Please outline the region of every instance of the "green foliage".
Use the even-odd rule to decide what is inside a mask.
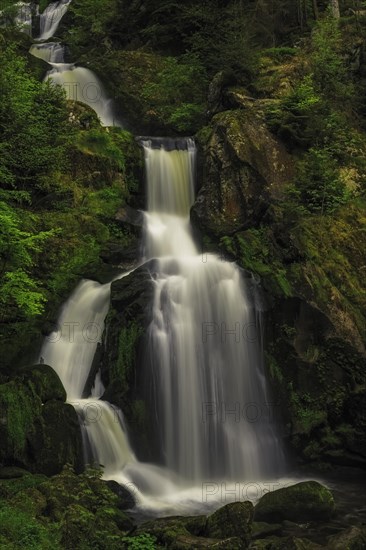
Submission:
[[[340,101],[344,107],[344,102],[350,99],[354,91],[354,88],[348,74],[345,62],[342,55],[342,38],[337,20],[333,17],[327,16],[318,22],[312,35],[312,49],[310,59],[310,66],[313,76],[315,85],[317,89],[322,95],[330,100]]]
[[[2,69],[0,76],[0,87],[2,91],[2,100],[0,106],[0,125],[2,129],[0,145],[1,154],[0,169],[0,180],[3,185],[15,187],[21,189],[28,185],[33,189],[42,188],[41,178],[65,167],[66,161],[66,148],[70,134],[66,104],[61,87],[54,87],[48,83],[39,83],[28,71],[24,59],[17,54],[14,47],[10,46],[0,51],[0,62]]]
[[[156,537],[146,533],[144,533],[134,537],[123,537],[121,541],[123,543],[123,547],[127,550],[154,550],[157,548],[156,544]]]
[[[16,508],[7,506],[2,501],[0,504],[0,546],[5,550],[15,550],[19,549],[30,550],[47,550],[52,547],[56,550],[60,548],[59,544],[54,539],[51,533],[38,521],[25,512],[20,511]]]
[[[319,149],[311,148],[302,161],[298,164],[298,169],[297,186],[300,192],[300,199],[307,207],[312,212],[323,214],[327,212],[333,212],[340,205],[346,202],[348,198],[348,192],[343,182],[340,177],[338,163],[327,148]]]
[[[179,131],[189,131],[192,127],[197,128],[203,120],[204,110],[204,94],[207,82],[204,68],[196,56],[189,56],[185,55],[180,58],[168,57],[164,60],[164,67],[156,76],[153,82],[149,82],[143,87],[142,96],[158,114],[162,118]],[[190,103],[186,102],[189,97]]]
[[[1,277],[0,288],[0,302],[2,309],[0,319],[4,320],[8,317],[26,316],[30,317],[42,313],[45,297],[36,280],[31,276],[31,271],[35,264],[37,256],[44,248],[55,234],[54,230],[38,232],[26,231],[21,229],[22,222],[20,213],[14,208],[0,200],[0,273]]]

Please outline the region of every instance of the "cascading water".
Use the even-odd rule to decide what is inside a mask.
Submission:
[[[144,376],[154,390],[153,399],[146,397],[156,415],[163,457],[161,466],[138,462],[130,446],[122,413],[109,403],[99,400],[105,390],[98,372],[89,399],[83,399],[97,344],[101,336],[109,303],[110,284],[104,285],[91,281],[82,281],[64,306],[60,316],[58,330],[49,336],[41,351],[44,362],[50,364],[59,375],[67,391],[68,399],[78,412],[83,435],[85,462],[103,465],[103,479],[112,479],[132,489],[140,510],[155,514],[199,512],[221,505],[220,495],[209,503],[203,501],[202,483],[262,480],[278,473],[283,457],[274,428],[262,365],[260,345],[252,329],[258,327],[248,289],[238,268],[214,255],[201,255],[194,243],[189,220],[189,211],[194,198],[195,147],[192,140],[185,140],[175,149],[173,142],[146,140],[142,142],[145,152],[148,192],[148,209],[145,227],[145,260],[153,258],[155,289],[153,316],[148,333],[149,346]]]
[[[85,462],[104,465],[103,477],[132,487],[140,509],[163,513],[174,512],[189,513],[202,509],[202,482],[217,480],[258,480],[277,473],[283,459],[274,428],[271,406],[268,400],[259,339],[253,337],[253,328],[259,328],[248,286],[238,267],[213,255],[200,255],[194,241],[188,213],[194,200],[195,145],[192,140],[165,140],[147,139],[142,141],[145,152],[148,193],[148,209],[145,215],[145,260],[155,258],[153,317],[148,331],[149,361],[145,366],[146,381],[150,379],[154,394],[146,397],[156,415],[162,451],[162,466],[138,462],[130,446],[122,413],[109,403],[100,400],[104,392],[101,374],[97,372],[89,397],[84,399],[94,357],[109,304],[110,284],[102,285],[92,281],[82,281],[63,308],[59,321],[59,329],[49,336],[41,351],[42,359],[56,370],[66,388],[68,399],[78,412],[83,435]],[[45,78],[65,87],[68,98],[85,102],[96,111],[104,125],[114,124],[112,108],[97,77],[87,69],[64,63],[64,47],[56,42],[38,43],[31,47],[31,53],[49,63],[52,69]],[[55,34],[70,1],[62,0],[48,6],[41,19],[41,41]]]
[[[178,474],[185,483],[217,479],[259,479],[277,472],[283,461],[281,449],[275,432],[262,364],[260,343],[253,330],[258,328],[247,286],[238,267],[234,264],[222,261],[217,255],[201,255],[193,242],[189,220],[189,209],[193,202],[194,143],[187,139],[184,150],[171,150],[171,142],[148,140],[142,142],[145,150],[148,197],[148,212],[146,216],[146,258],[156,258],[155,294],[152,320],[149,331],[149,349],[146,356],[152,357],[148,375],[155,393],[153,397],[166,467]]]
[[[60,23],[62,18],[65,14],[71,1],[72,0],[60,0],[49,4],[44,11],[40,16],[40,33],[39,40],[46,40],[54,36]]]
[[[101,338],[104,327],[104,320],[109,308],[110,284],[101,285],[95,281],[83,280],[78,286],[65,304],[60,315],[56,329],[46,338],[40,353],[41,360],[52,367],[58,374],[65,388],[68,401],[75,407],[80,419],[84,444],[86,462],[105,465],[105,476],[122,469],[129,462],[136,461],[128,441],[121,412],[108,403],[99,399],[104,390],[100,378],[100,372],[96,377],[90,399],[82,399],[98,343]]]
[[[113,111],[111,99],[107,98],[103,85],[94,73],[88,69],[81,67],[77,67],[73,64],[66,64],[62,62],[51,62],[52,70],[46,75],[46,80],[50,80],[55,84],[63,87],[66,92],[67,99],[81,102],[86,104],[96,112],[103,126],[109,126],[120,125]]]
[[[41,43],[33,44],[30,49],[30,53],[35,57],[39,58],[48,63],[63,63],[64,59],[64,47],[60,43],[52,42],[48,42],[46,43]]]
[[[66,93],[67,99],[84,103],[93,109],[97,114],[103,126],[121,126],[121,122],[114,112],[112,99],[108,98],[101,81],[91,70],[77,66],[72,63],[65,63],[64,52],[64,48],[60,43],[54,42],[38,42],[30,47],[30,53],[36,57],[40,58],[45,61],[51,66],[51,70],[46,75],[45,80],[49,80],[56,85],[62,86]],[[61,0],[49,4],[40,17],[40,35],[37,41],[44,41],[54,36],[60,23],[72,0]]]

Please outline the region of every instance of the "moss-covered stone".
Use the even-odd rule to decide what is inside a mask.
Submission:
[[[328,547],[334,550],[363,550],[366,546],[366,529],[363,527],[352,526],[352,527],[328,538]]]
[[[253,516],[253,506],[251,502],[236,502],[225,505],[207,518],[206,532],[207,536],[220,539],[232,537],[236,537],[248,544],[251,537]]]
[[[0,447],[0,463],[7,465],[18,465],[30,471],[51,474],[59,472],[67,462],[71,462],[78,468],[82,468],[82,454],[81,433],[76,413],[72,406],[63,402],[65,398],[65,392],[57,375],[47,365],[40,365],[23,371],[22,375],[0,386],[0,408],[1,412],[0,435],[2,443]]]
[[[319,483],[314,481],[305,481],[289,487],[270,492],[263,496],[255,507],[254,517],[256,521],[279,522],[285,520],[297,521],[301,522],[310,521],[317,521],[330,518],[334,510],[334,500],[331,492]]]
[[[106,319],[106,329],[103,341],[101,360],[103,380],[107,389],[103,398],[117,405],[122,409],[130,427],[133,439],[134,448],[148,454],[152,452],[149,443],[152,438],[151,418],[148,413],[144,402],[142,393],[144,376],[141,368],[143,349],[143,336],[151,319],[151,311],[153,295],[153,282],[149,265],[138,268],[130,275],[112,283],[111,290],[111,307]]]
[[[54,400],[65,402],[66,400],[66,392],[58,375],[50,366],[43,364],[35,365],[21,371],[21,376],[24,382],[26,382],[34,391],[37,396],[41,399],[42,403],[46,403],[47,401]]]
[[[307,539],[295,537],[288,537],[284,538],[274,537],[269,537],[271,538],[254,541],[250,548],[254,550],[319,550],[324,547]]]
[[[252,538],[253,540],[266,538],[275,535],[281,535],[282,529],[281,524],[272,524],[264,522],[252,522]]]
[[[217,524],[218,518],[212,526],[217,532],[215,537],[208,534],[207,527],[209,519],[205,516],[187,517],[174,516],[150,521],[140,525],[133,535],[137,537],[142,534],[148,534],[154,537],[159,545],[176,550],[185,550],[191,548],[215,548],[235,550],[244,549],[248,547],[247,543],[249,539],[242,536],[245,529],[245,525],[241,530],[239,525],[236,530],[241,533],[241,536],[234,536],[228,532],[233,531],[233,527],[230,523],[227,527],[227,534],[224,534],[225,526],[223,523]],[[221,522],[225,517],[220,517]],[[227,518],[227,512],[223,514]]]
[[[293,179],[293,162],[283,146],[267,130],[259,115],[254,111],[235,110],[220,113],[212,119],[212,134],[206,133],[206,142],[203,146],[204,156],[202,170],[203,183],[192,211],[193,222],[206,232],[218,236],[226,235],[258,223],[268,207],[269,199],[281,196],[284,186]]]
[[[42,413],[40,417],[36,419],[31,432],[28,436],[29,455],[33,458],[34,462],[31,466],[32,472],[41,472],[49,475],[53,475],[59,472],[65,464],[70,463],[79,471],[83,468],[83,460],[82,441],[80,428],[77,414],[73,406],[59,401],[48,401],[42,408]]]

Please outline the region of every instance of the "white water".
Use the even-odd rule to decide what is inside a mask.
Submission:
[[[112,106],[112,100],[107,97],[102,83],[94,73],[88,69],[81,67],[77,67],[73,64],[69,64],[52,62],[51,64],[53,68],[46,76],[46,80],[50,80],[56,85],[62,86],[66,93],[67,99],[81,102],[86,104],[96,112],[103,126],[110,126],[119,125],[114,114]]]
[[[147,175],[148,211],[146,218],[146,257],[156,259],[156,283],[152,322],[149,331],[150,346],[147,355],[152,358],[152,366],[147,373],[155,390],[154,401],[166,467],[180,476],[185,483],[196,483],[206,480],[261,479],[278,473],[283,461],[282,451],[274,429],[273,408],[270,402],[263,373],[260,331],[249,295],[240,272],[235,264],[224,262],[217,256],[200,254],[192,238],[189,220],[189,210],[193,200],[194,146],[188,139],[185,150],[169,151],[171,144],[144,142]]]
[[[138,462],[129,443],[126,426],[121,411],[101,399],[104,389],[99,371],[89,399],[82,398],[109,305],[110,286],[83,280],[65,305],[59,320],[60,328],[47,338],[41,352],[44,361],[56,369],[66,389],[68,398],[78,412],[83,434],[85,462],[103,465],[105,479],[113,479],[129,487],[136,499],[139,508],[156,514],[204,512],[233,500],[248,498],[248,482],[258,488],[254,500],[276,483],[267,480],[277,475],[284,460],[276,433],[263,370],[258,319],[240,270],[233,264],[223,262],[215,255],[202,256],[195,245],[189,220],[189,211],[194,199],[195,146],[191,139],[176,144],[162,140],[157,148],[155,140],[144,140],[148,190],[148,209],[145,227],[145,259],[156,258],[155,291],[152,320],[149,329],[149,363],[145,367],[145,376],[155,390],[151,411],[157,415],[157,430],[162,450],[162,466]],[[104,125],[114,124],[111,106],[97,77],[87,69],[64,63],[64,48],[58,43],[38,44],[31,48],[32,53],[48,62],[53,67],[46,77],[65,88],[68,98],[88,103],[98,114]],[[47,9],[40,39],[54,35],[69,2],[53,3]]]
[[[60,23],[62,18],[65,14],[71,1],[72,0],[61,0],[52,3],[48,5],[44,11],[40,16],[40,33],[39,40],[46,40],[54,36]]]
[[[49,80],[56,85],[61,86],[64,90],[68,100],[78,101],[86,104],[94,110],[98,116],[103,126],[121,126],[120,122],[114,112],[112,100],[107,96],[102,82],[91,70],[68,63],[64,63],[64,48],[59,42],[39,42],[31,46],[30,51],[31,54],[47,62],[51,68],[46,75],[45,80]],[[40,35],[37,40],[42,41],[47,40],[54,36],[61,21],[69,6],[71,0],[62,0],[49,4],[40,17]]]
[[[139,462],[131,449],[122,413],[109,403],[99,400],[104,390],[99,371],[89,399],[82,398],[109,304],[110,286],[83,280],[66,303],[60,316],[58,329],[47,338],[41,352],[44,362],[51,365],[59,375],[66,389],[68,398],[78,412],[83,434],[85,462],[103,466],[103,478],[115,480],[128,488],[134,495],[138,509],[156,515],[202,513],[239,498],[255,500],[266,492],[287,484],[289,480],[276,481],[283,462],[281,447],[277,438],[263,370],[257,319],[240,271],[235,264],[224,262],[214,255],[201,256],[194,243],[189,222],[189,209],[194,196],[193,186],[195,149],[192,142],[188,140],[185,150],[170,151],[163,145],[156,150],[152,141],[145,141],[149,211],[146,215],[145,239],[146,259],[155,257],[155,291],[152,320],[149,329],[149,363],[145,365],[144,377],[155,391],[151,413],[155,412],[162,451],[161,466]]]
[[[99,400],[104,390],[99,371],[97,374],[90,398],[82,399],[97,346],[101,339],[104,329],[104,321],[109,308],[110,284],[102,285],[92,280],[82,280],[63,307],[55,330],[46,338],[40,353],[40,360],[49,365],[57,372],[66,390],[68,402],[72,404],[78,413],[82,429],[86,462],[103,466],[106,479],[113,479],[113,474],[122,470],[127,463],[136,461],[129,444],[122,413],[106,401]]]
[[[64,47],[60,43],[52,42],[48,42],[46,43],[37,43],[32,45],[30,49],[30,53],[34,56],[43,60],[49,63],[63,63],[64,57]]]
[[[104,327],[104,321],[109,305],[110,285],[101,285],[95,281],[85,280],[80,283],[63,308],[55,331],[48,336],[42,349],[41,354],[46,364],[50,365],[58,374],[65,388],[69,400],[81,399],[97,346],[101,340]]]

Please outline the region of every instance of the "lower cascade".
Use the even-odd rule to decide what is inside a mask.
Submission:
[[[97,346],[101,340],[109,304],[110,286],[87,280],[82,281],[64,306],[56,329],[47,339],[41,351],[42,361],[51,365],[59,375],[67,391],[68,399],[78,413],[83,435],[85,462],[102,465],[104,479],[112,479],[132,489],[138,507],[152,511],[191,511],[202,506],[202,488],[205,483],[254,481],[278,477],[284,464],[284,456],[276,432],[274,408],[270,401],[263,368],[263,354],[261,344],[260,301],[253,278],[244,275],[237,266],[213,254],[202,254],[194,243],[188,212],[194,200],[195,146],[191,139],[169,140],[151,138],[140,140],[144,149],[147,179],[148,208],[145,214],[144,259],[154,266],[153,278],[155,287],[151,320],[147,335],[148,346],[143,374],[148,383],[146,402],[155,421],[161,449],[161,465],[143,463],[136,458],[129,442],[128,430],[121,411],[101,398],[104,391],[100,373],[91,370]],[[91,374],[96,379],[90,383]]]

